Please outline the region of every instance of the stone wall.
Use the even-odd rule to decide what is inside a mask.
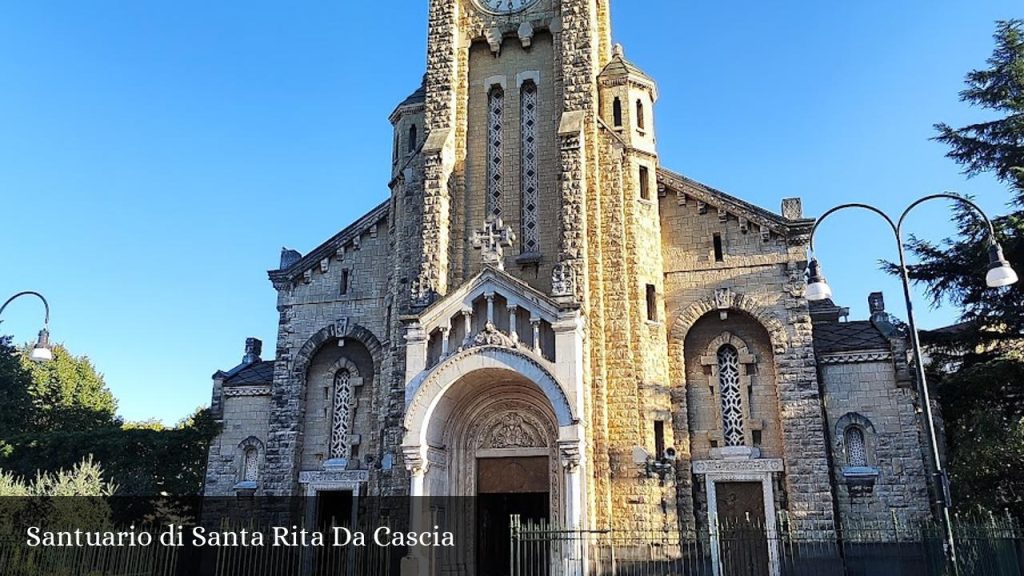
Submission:
[[[487,217],[485,205],[487,186],[488,146],[488,91],[497,82],[504,90],[502,186],[502,218],[518,237],[513,246],[505,249],[506,270],[544,292],[550,291],[552,270],[558,246],[558,217],[557,172],[558,152],[556,141],[559,118],[557,113],[559,97],[555,90],[553,62],[553,41],[550,33],[543,31],[534,36],[529,48],[523,48],[519,40],[511,39],[502,44],[501,58],[496,58],[486,42],[476,41],[469,50],[468,128],[464,195],[455,198],[456,210],[466,227],[458,231],[456,242],[461,243],[463,281],[480,270],[480,252],[472,247],[473,232],[482,227]],[[536,143],[540,201],[538,209],[541,248],[539,265],[518,266],[516,262],[522,251],[522,188],[521,85],[528,80],[536,82],[539,107],[536,126]]]
[[[222,399],[224,424],[220,433],[211,443],[204,492],[206,496],[235,496],[233,487],[242,480],[243,441],[253,437],[258,441],[260,449],[260,477],[266,477],[265,448],[268,436],[268,424],[270,412],[270,397],[259,386],[261,392],[242,395],[227,395]]]
[[[832,496],[823,427],[809,312],[803,293],[804,246],[801,238],[787,238],[784,233],[756,227],[749,220],[758,214],[723,197],[718,205],[710,205],[700,191],[666,189],[660,201],[666,274],[665,285],[667,315],[673,322],[669,335],[669,359],[673,390],[674,432],[681,453],[676,482],[681,519],[690,523],[695,520],[692,499],[694,477],[689,474],[689,464],[694,458],[686,393],[687,379],[684,342],[692,326],[708,313],[720,310],[747,313],[768,332],[775,357],[777,394],[781,417],[786,506],[792,517],[831,526],[833,514]],[[723,257],[715,259],[714,234],[722,239]]]
[[[916,393],[908,386],[897,386],[895,368],[886,350],[871,355],[835,354],[823,357],[819,368],[825,390],[829,437],[832,441],[834,473],[837,483],[837,503],[844,522],[856,526],[858,522],[891,522],[893,512],[899,519],[916,519],[929,515],[928,480],[924,466],[924,448],[920,441],[920,422],[915,409]],[[869,482],[844,475],[849,463],[843,438],[846,427],[853,425],[863,429],[867,453],[867,466],[876,470],[878,476]]]
[[[278,304],[280,319],[267,451],[266,491],[271,494],[295,494],[306,430],[308,369],[320,348],[329,344],[337,344],[338,338],[352,338],[367,348],[373,360],[373,382],[378,382],[386,354],[381,343],[387,341],[387,324],[392,320],[387,292],[391,255],[386,211],[378,211],[377,219],[364,219],[343,232],[296,264],[288,278],[275,277],[275,284],[279,291]],[[375,440],[387,415],[388,390],[370,386],[372,410],[377,416],[370,429],[352,431]],[[363,454],[370,453],[378,463],[384,456],[385,448],[372,439],[361,450]],[[348,282],[343,294],[342,286],[347,276]]]

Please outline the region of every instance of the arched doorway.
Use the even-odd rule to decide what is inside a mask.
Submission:
[[[511,515],[518,515],[524,521],[548,521],[559,516],[561,484],[557,451],[557,423],[548,401],[536,386],[519,374],[507,370],[483,369],[466,374],[446,394],[444,405],[438,410],[428,428],[432,462],[436,463],[431,474],[431,493],[470,498],[471,505],[458,508],[463,517],[457,520],[474,540],[467,548],[473,557],[464,559],[474,566],[472,573],[488,576],[505,574],[509,563],[509,530]]]
[[[445,519],[459,532],[469,538],[441,564],[464,566],[468,573],[497,576],[508,573],[510,515],[519,515],[522,521],[549,521],[563,525],[578,525],[580,510],[579,430],[562,389],[543,367],[514,351],[498,347],[483,347],[460,353],[436,369],[415,389],[406,418],[407,435],[404,445],[406,464],[412,473],[411,495],[466,498]]]

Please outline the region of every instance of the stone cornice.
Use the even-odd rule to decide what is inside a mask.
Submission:
[[[833,353],[825,354],[818,357],[819,364],[837,364],[868,363],[890,361],[894,358],[891,351],[879,350],[873,351],[857,351]]]
[[[271,385],[256,385],[254,386],[225,387],[223,392],[225,397],[240,397],[263,396],[271,396]]]
[[[814,219],[804,218],[793,220],[746,202],[713,188],[663,168],[658,168],[658,184],[675,192],[716,207],[734,215],[739,219],[745,220],[784,238],[792,244],[806,243],[814,223]]]
[[[351,243],[369,230],[374,225],[387,218],[390,214],[390,200],[381,203],[355,222],[304,256],[288,268],[268,271],[268,276],[276,288],[286,286],[300,277],[307,271],[319,266],[322,259],[335,257],[340,249]]]
[[[784,468],[782,459],[766,459],[732,460],[707,460],[693,461],[692,466],[693,474],[723,473],[728,474],[739,474],[753,472],[782,472]]]

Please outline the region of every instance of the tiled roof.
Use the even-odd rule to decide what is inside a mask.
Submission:
[[[649,81],[654,82],[644,71],[620,54],[615,54],[599,75],[604,77],[633,76],[638,76]]]
[[[242,366],[237,372],[231,373],[224,379],[224,385],[233,386],[263,384],[271,384],[273,380],[274,368],[274,361],[261,361]]]
[[[425,86],[421,85],[411,94],[403,101],[399,105],[398,107],[421,103],[425,102]]]
[[[888,340],[875,326],[871,321],[865,320],[861,321],[837,322],[826,322],[813,324],[813,338],[815,351],[819,354],[868,350],[890,350],[890,344]]]

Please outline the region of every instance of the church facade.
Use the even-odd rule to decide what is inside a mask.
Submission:
[[[388,495],[461,495],[574,528],[632,531],[691,530],[753,515],[771,532],[782,518],[828,529],[850,522],[924,517],[929,514],[927,451],[902,337],[887,319],[880,294],[871,295],[872,320],[844,321],[846,311],[830,302],[809,304],[804,295],[807,240],[814,220],[803,216],[799,199],[783,199],[778,213],[755,206],[665,168],[657,151],[655,106],[658,85],[611,42],[609,0],[432,0],[429,6],[427,68],[422,85],[394,110],[391,191],[380,205],[308,253],[283,250],[279,269],[268,272],[278,296],[279,321],[274,359],[263,360],[259,341],[249,340],[242,364],[214,376],[212,407],[224,426],[210,449],[206,494],[306,495],[325,499]]]

